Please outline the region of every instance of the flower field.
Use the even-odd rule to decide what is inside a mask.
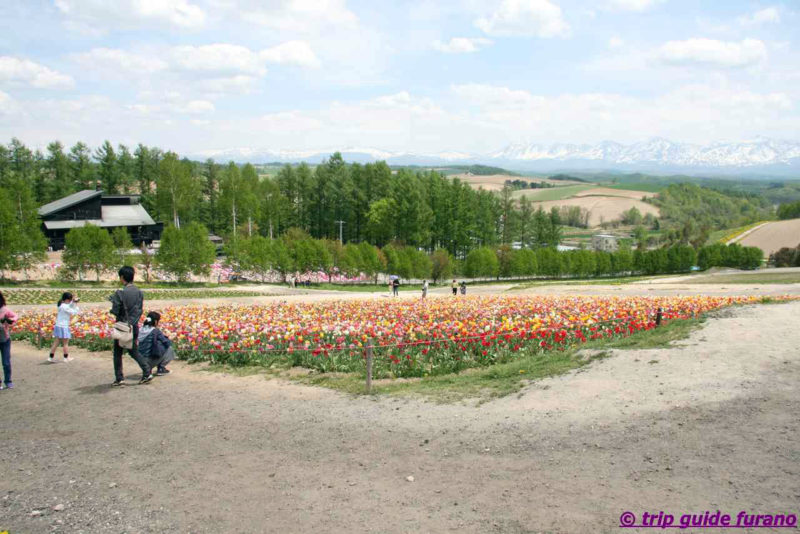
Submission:
[[[162,309],[161,329],[174,341],[178,357],[192,361],[209,361],[234,365],[297,365],[326,372],[365,372],[365,348],[371,343],[374,348],[374,376],[379,377],[408,377],[444,374],[511,360],[520,355],[556,350],[594,339],[620,337],[655,327],[655,313],[661,307],[664,321],[688,319],[725,306],[759,302],[760,297],[596,297],[472,296],[461,298],[332,301],[313,303],[277,303],[268,305],[211,307],[201,306],[178,306]],[[103,311],[93,310],[77,317],[73,324],[74,343],[93,350],[109,350],[111,317]],[[49,337],[55,317],[54,313],[36,312],[23,315],[15,328],[17,336],[33,340],[38,334]]]
[[[268,293],[220,289],[204,289],[200,290],[186,289],[168,289],[142,289],[146,300],[173,300],[199,298],[212,298],[258,296],[266,295]],[[55,304],[63,294],[63,289],[18,288],[3,289],[3,294],[10,305],[48,304]],[[109,288],[92,288],[88,289],[76,289],[71,291],[80,297],[81,302],[104,302],[115,289]]]

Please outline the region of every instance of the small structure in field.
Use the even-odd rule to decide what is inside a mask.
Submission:
[[[59,250],[64,248],[65,235],[70,229],[90,224],[105,228],[110,231],[117,227],[126,228],[134,245],[139,246],[142,242],[149,243],[160,238],[163,224],[155,222],[139,202],[139,195],[103,195],[103,191],[84,190],[42,206],[37,211],[42,222],[44,233],[52,250]]]
[[[617,251],[619,247],[618,238],[617,236],[610,234],[596,234],[592,236],[592,248],[597,251],[612,252]]]

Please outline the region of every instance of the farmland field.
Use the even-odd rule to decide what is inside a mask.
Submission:
[[[639,183],[633,182],[632,183],[616,184],[604,184],[603,187],[616,190],[637,191],[653,193],[655,194],[664,189],[666,185],[643,182]]]
[[[526,197],[535,202],[542,202],[555,200],[566,199],[571,197],[582,191],[593,189],[595,186],[588,184],[581,184],[579,185],[569,185],[545,189],[532,189],[515,191],[512,195],[516,198]]]
[[[453,178],[458,178],[475,189],[482,188],[489,191],[498,191],[502,190],[506,181],[511,180],[523,181],[529,183],[547,183],[556,186],[562,186],[574,184],[578,184],[578,182],[552,180],[545,178],[520,176],[497,174],[499,175],[475,175],[462,173],[450,176]],[[530,191],[541,191],[538,189],[533,189]]]
[[[788,220],[769,222],[759,227],[748,233],[743,234],[741,238],[734,241],[744,246],[754,246],[762,249],[767,256],[783,247],[788,247],[792,248],[800,245],[800,219],[792,219]]]
[[[576,206],[585,208],[590,212],[589,225],[593,227],[598,226],[603,222],[608,222],[619,219],[625,211],[635,207],[644,215],[649,213],[658,216],[659,212],[657,207],[639,200],[615,196],[589,196],[585,197],[574,197],[561,200],[552,200],[535,204],[535,206],[541,206],[546,212],[553,207],[568,206]]]
[[[654,196],[655,196],[655,193],[640,191],[619,189],[615,189],[604,187],[597,187],[588,189],[577,192],[574,196],[576,197],[593,196],[607,196],[629,198],[641,200]]]

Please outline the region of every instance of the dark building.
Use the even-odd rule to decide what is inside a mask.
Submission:
[[[90,224],[105,228],[110,231],[117,227],[125,227],[136,247],[143,242],[148,243],[159,239],[163,228],[163,223],[156,223],[139,202],[139,195],[103,195],[102,191],[84,190],[47,204],[39,208],[38,212],[43,224],[43,230],[53,250],[59,250],[64,248],[65,235],[70,229]]]

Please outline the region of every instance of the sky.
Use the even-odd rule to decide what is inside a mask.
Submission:
[[[491,153],[513,143],[593,143],[610,140],[629,144],[657,137],[688,143],[733,142],[761,137],[800,140],[800,2],[641,0],[400,0],[1,0],[0,5],[0,141],[16,138],[41,149],[56,138],[68,146],[80,140],[96,147],[106,139],[129,145],[144,144],[194,155],[233,149],[309,151],[366,147],[421,154],[448,152]]]

